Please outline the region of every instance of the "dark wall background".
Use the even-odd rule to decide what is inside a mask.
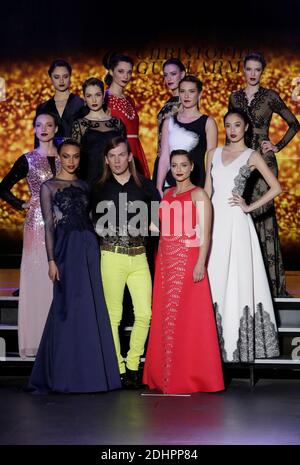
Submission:
[[[299,28],[300,6],[299,0],[270,1],[256,0],[241,1],[234,0],[221,2],[205,0],[183,2],[175,8],[175,2],[140,0],[137,5],[129,1],[120,3],[89,0],[84,1],[30,0],[19,0],[21,1],[0,3],[0,57],[13,58],[22,56],[33,57],[41,57],[45,53],[50,51],[56,56],[75,49],[80,53],[87,50],[92,52],[100,48],[120,48],[145,47],[149,42],[169,39],[178,44],[185,35],[192,42],[200,39],[221,42],[249,43],[249,37],[254,48],[259,48],[261,44],[287,47],[294,50],[300,46]]]

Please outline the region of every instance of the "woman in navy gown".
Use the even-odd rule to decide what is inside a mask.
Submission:
[[[58,148],[61,164],[61,170],[59,174],[41,185],[41,206],[45,224],[46,246],[49,264],[49,276],[54,284],[53,300],[28,386],[29,391],[37,393],[57,392],[68,393],[78,393],[104,391],[121,388],[120,378],[110,324],[101,283],[99,248],[96,236],[88,214],[89,201],[88,199],[89,189],[86,182],[77,178],[75,173],[80,161],[80,151],[79,144],[71,139],[67,139]]]

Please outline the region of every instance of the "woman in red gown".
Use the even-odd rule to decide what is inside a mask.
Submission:
[[[157,389],[167,394],[220,391],[224,389],[221,358],[209,283],[205,264],[210,242],[211,210],[210,200],[203,189],[190,183],[190,174],[193,168],[193,163],[187,150],[173,150],[171,154],[171,166],[172,174],[176,181],[176,186],[167,190],[159,209],[161,230],[160,241],[156,265],[153,296],[153,312],[143,376],[143,383],[148,385],[150,389]]]
[[[136,109],[134,100],[130,97],[124,94],[124,90],[131,79],[133,66],[133,61],[129,56],[116,54],[110,57],[105,65],[108,69],[108,72],[105,78],[105,82],[109,88],[106,93],[106,99],[107,107],[110,109],[111,115],[121,120],[124,124],[126,128],[128,141],[135,159],[135,163],[138,171],[146,177],[150,177],[149,169],[145,154],[139,138],[139,117]]]

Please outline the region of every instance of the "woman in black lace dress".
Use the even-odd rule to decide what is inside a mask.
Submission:
[[[246,142],[252,149],[259,150],[267,164],[275,175],[278,176],[278,167],[275,154],[284,148],[295,135],[300,127],[298,120],[288,108],[279,95],[274,90],[265,88],[260,85],[260,80],[266,64],[263,56],[259,53],[251,53],[244,58],[244,69],[246,81],[246,87],[231,94],[229,100],[229,110],[240,109],[246,113],[252,125],[252,133],[251,140]],[[284,270],[278,233],[278,228],[273,200],[251,213],[253,218],[260,242],[270,286],[274,297],[287,296]],[[249,179],[244,196],[248,203],[256,201],[267,191],[268,186],[256,169]],[[270,141],[268,133],[273,113],[279,114],[285,120],[289,127],[282,139],[275,144]]]
[[[185,66],[178,58],[172,58],[165,61],[163,65],[163,74],[165,83],[167,87],[172,93],[172,97],[170,97],[160,110],[157,116],[158,132],[157,157],[154,164],[153,176],[152,177],[154,185],[156,185],[157,179],[157,174],[161,145],[162,128],[163,122],[166,118],[178,112],[180,106],[179,89],[179,83],[181,79],[185,76],[186,72]]]
[[[56,392],[67,393],[79,393],[105,391],[121,387],[120,380],[112,334],[101,282],[99,248],[97,238],[89,214],[89,188],[86,182],[78,179],[75,173],[80,161],[80,151],[79,144],[71,139],[67,139],[58,148],[61,165],[61,171],[54,177],[41,185],[41,205],[45,226],[46,247],[49,265],[49,278],[54,282],[52,303],[28,386],[28,390],[38,393]]]
[[[92,77],[83,82],[83,92],[85,101],[89,111],[87,115],[74,121],[72,128],[72,138],[76,140],[80,143],[81,149],[80,177],[85,180],[91,185],[102,176],[103,160],[103,151],[106,144],[112,137],[119,136],[126,136],[126,128],[120,119],[110,116],[106,111],[104,100],[104,83],[97,78]]]

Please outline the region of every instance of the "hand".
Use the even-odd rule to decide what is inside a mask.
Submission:
[[[229,204],[232,206],[238,206],[246,213],[247,213],[251,210],[249,210],[249,205],[247,205],[244,199],[244,198],[237,194],[233,194],[233,197],[229,198]]]
[[[29,209],[31,205],[31,199],[29,199],[29,201],[23,203],[22,206],[23,209]]]
[[[162,200],[164,195],[163,190],[159,189],[158,189],[159,193],[161,197]]]
[[[269,141],[265,140],[263,140],[261,144],[261,150],[263,154],[267,153],[269,151],[273,151],[274,153],[278,152],[278,150],[277,146],[273,144]]]
[[[193,275],[193,280],[194,282],[198,282],[202,280],[205,276],[206,270],[205,264],[200,262],[197,262],[195,268],[194,266]]]
[[[50,260],[49,263],[49,269],[48,273],[49,277],[53,283],[56,280],[60,280],[59,275],[59,271],[56,264],[54,260]]]
[[[33,206],[37,207],[39,204],[39,197],[33,196],[32,195],[28,201],[23,203],[22,206],[23,209],[28,209]]]

